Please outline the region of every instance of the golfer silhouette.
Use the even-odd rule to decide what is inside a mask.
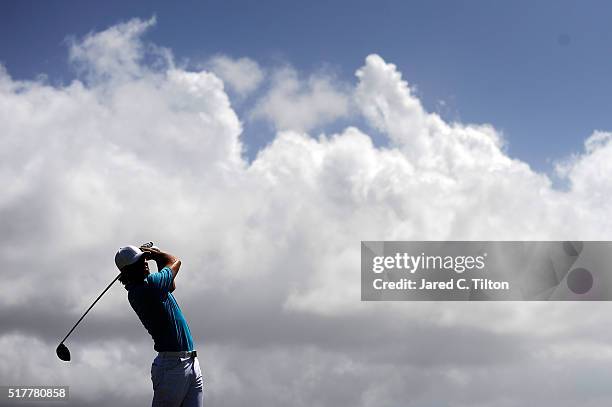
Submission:
[[[158,353],[153,361],[151,369],[151,377],[154,393],[152,403],[152,407],[203,407],[203,379],[189,327],[173,294],[176,287],[175,279],[182,262],[176,257],[160,250],[150,243],[139,247],[127,246],[120,248],[116,253],[115,262],[121,273],[119,280],[127,289],[129,302],[142,323],[153,339],[155,349]],[[146,260],[156,261],[158,272],[151,273]]]

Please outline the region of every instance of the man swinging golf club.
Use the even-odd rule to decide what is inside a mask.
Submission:
[[[144,326],[152,337],[154,342],[154,348],[158,353],[152,364],[151,373],[154,393],[152,407],[173,406],[180,407],[203,406],[203,381],[200,368],[189,327],[172,293],[175,289],[175,279],[182,262],[173,255],[161,251],[150,243],[140,247],[130,246],[123,247],[116,252],[115,263],[121,272],[119,279],[128,292],[128,300]],[[155,260],[159,271],[151,274],[146,260]]]

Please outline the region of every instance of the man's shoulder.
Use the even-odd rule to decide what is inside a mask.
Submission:
[[[167,266],[164,267],[156,272],[151,273],[146,277],[145,281],[150,281],[153,279],[158,278],[163,275],[165,275],[169,273],[171,274],[172,273],[170,268]]]
[[[172,282],[172,273],[169,267],[165,267],[157,272],[151,273],[145,278],[145,283],[152,287],[157,287],[162,288],[168,285],[168,281]]]

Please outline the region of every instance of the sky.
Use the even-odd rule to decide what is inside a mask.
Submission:
[[[369,53],[377,53],[399,67],[429,110],[440,112],[445,119],[473,123],[491,122],[510,141],[507,146],[510,156],[522,159],[538,170],[551,172],[555,162],[582,149],[582,140],[594,131],[610,129],[611,53],[612,32],[608,23],[612,8],[609,3],[601,1],[510,2],[388,1],[285,2],[187,1],[175,4],[162,1],[144,2],[121,2],[65,1],[57,2],[7,1],[0,5],[0,58],[13,77],[30,79],[40,74],[48,75],[51,80],[69,81],[75,75],[66,62],[66,38],[85,34],[133,17],[147,19],[155,15],[160,23],[147,36],[157,44],[171,48],[177,59],[195,65],[219,53],[237,58],[249,57],[268,68],[286,62],[302,72],[330,69],[344,82],[355,83],[354,70]],[[250,158],[274,135],[264,123],[246,120],[245,142]]]
[[[66,365],[54,353],[59,340],[117,272],[112,259],[119,246],[152,241],[183,260],[175,294],[193,333],[205,380],[205,400],[209,406],[392,406],[421,407],[608,406],[612,400],[608,302],[486,302],[360,302],[360,240],[609,240],[612,232],[611,207],[612,134],[606,120],[608,73],[606,10],[595,3],[541,3],[537,6],[495,3],[392,3],[378,10],[363,2],[286,6],[272,3],[158,4],[2,2],[0,31],[0,214],[2,277],[0,288],[0,384],[69,384],[72,406],[146,405],[151,400],[150,363],[154,356],[152,342],[128,304],[125,290],[118,284],[107,293],[67,342],[74,360]]]

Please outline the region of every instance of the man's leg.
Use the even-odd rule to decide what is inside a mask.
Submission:
[[[190,385],[182,405],[180,407],[203,407],[203,380],[198,360],[196,356],[191,365],[191,376]]]
[[[158,357],[154,360],[151,371],[154,394],[152,404],[153,407],[180,407],[189,388],[190,380],[191,364],[189,358],[162,358]]]

